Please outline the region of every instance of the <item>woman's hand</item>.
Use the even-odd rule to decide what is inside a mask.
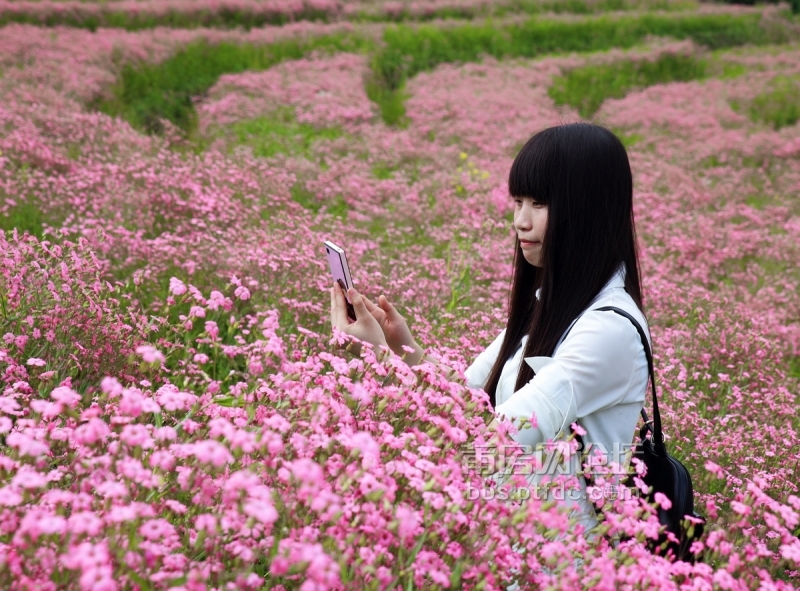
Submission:
[[[358,320],[352,323],[348,320],[345,295],[339,284],[335,283],[331,291],[331,324],[340,331],[364,342],[372,344],[376,349],[383,345],[389,346],[380,325],[369,311],[366,305],[367,300],[353,288],[347,291]],[[361,347],[356,347],[356,353]]]
[[[385,337],[387,344],[392,351],[399,356],[405,356],[407,362],[411,365],[417,364],[424,354],[422,349],[415,341],[403,316],[389,302],[385,296],[381,295],[378,299],[378,306],[368,299],[364,298],[365,305],[372,316],[379,324]],[[411,353],[404,350],[404,346],[413,348],[415,352]]]

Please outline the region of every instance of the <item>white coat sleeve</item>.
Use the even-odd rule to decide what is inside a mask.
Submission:
[[[529,357],[524,359],[536,372],[535,377],[496,408],[496,413],[514,421],[519,429],[520,419],[529,419],[535,415],[535,426],[521,430],[512,437],[519,443],[532,446],[569,432],[569,427],[576,419],[619,403],[643,400],[644,392],[632,392],[629,385],[636,374],[646,362],[644,350],[637,332],[629,320],[611,311],[591,311],[584,314],[575,324],[553,357]]]
[[[465,375],[468,387],[478,389],[484,389],[489,375],[499,354],[505,336],[506,330],[504,329],[495,339],[475,360],[465,371]]]

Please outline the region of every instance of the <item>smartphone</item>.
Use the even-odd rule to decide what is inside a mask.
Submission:
[[[348,317],[355,322],[356,318],[355,311],[347,295],[347,290],[353,287],[352,279],[344,250],[330,241],[325,241],[324,243],[331,273],[335,281],[339,283],[345,295]]]

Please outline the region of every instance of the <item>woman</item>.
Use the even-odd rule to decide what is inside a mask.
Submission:
[[[606,460],[620,462],[631,443],[645,395],[649,372],[643,346],[634,324],[614,311],[596,311],[602,306],[614,306],[631,314],[647,332],[647,324],[643,313],[632,203],[632,175],[625,148],[613,132],[584,122],[545,129],[531,138],[517,155],[509,174],[509,191],[514,200],[515,260],[507,326],[465,372],[469,387],[485,389],[499,419],[511,419],[521,429],[511,436],[520,444],[535,446],[569,435],[570,425],[575,421],[585,430],[584,443],[608,454]],[[353,290],[349,293],[359,320],[349,325],[344,310],[344,292],[336,285],[332,291],[332,324],[339,329],[373,345],[387,345],[398,355],[406,354],[409,365],[418,363],[425,353],[414,340],[404,319],[382,295],[376,305]],[[578,523],[588,531],[596,524],[592,501],[586,496],[584,479],[579,479],[581,493],[560,495]],[[532,485],[548,480],[544,474],[534,474],[527,479]],[[535,416],[534,427],[521,422]],[[569,469],[573,475],[578,466],[572,461]],[[403,346],[411,347],[414,353],[404,353]]]

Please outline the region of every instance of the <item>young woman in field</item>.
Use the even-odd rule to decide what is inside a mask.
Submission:
[[[510,419],[523,428],[511,436],[517,443],[533,446],[568,435],[571,423],[576,422],[586,431],[584,442],[608,454],[607,460],[620,462],[632,439],[645,397],[648,375],[646,356],[638,333],[631,321],[612,311],[596,311],[603,306],[614,306],[631,314],[648,333],[642,305],[632,202],[632,175],[625,148],[616,136],[604,128],[583,122],[545,129],[531,138],[518,154],[510,170],[508,187],[515,204],[513,226],[517,235],[507,326],[466,371],[467,384],[487,392],[498,420]],[[346,318],[344,294],[337,284],[331,291],[332,323],[338,329],[373,345],[386,345],[413,365],[424,357],[423,349],[415,342],[403,317],[382,295],[376,304],[352,290],[349,294],[359,320],[351,324]],[[582,478],[580,492],[563,496],[575,519],[589,531],[597,521]],[[520,424],[535,414],[536,426]],[[528,479],[532,485],[541,479],[540,475]],[[403,346],[412,347],[415,353],[404,353]]]

